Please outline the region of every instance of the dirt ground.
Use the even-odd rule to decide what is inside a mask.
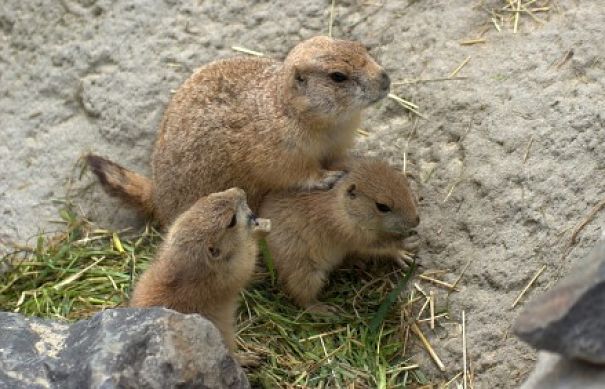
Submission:
[[[567,257],[561,259],[573,229],[605,195],[605,41],[605,6],[599,1],[537,1],[551,8],[534,12],[542,23],[521,12],[516,34],[512,23],[493,22],[489,9],[501,9],[507,1],[427,1],[335,1],[333,36],[364,41],[396,81],[408,81],[392,87],[394,93],[417,104],[424,119],[406,112],[394,100],[385,100],[369,111],[363,127],[370,135],[360,138],[359,149],[370,155],[380,156],[414,174],[421,205],[423,247],[418,256],[423,267],[450,270],[442,278],[452,283],[470,260],[458,292],[450,295],[449,316],[458,321],[463,310],[466,315],[466,339],[476,388],[510,388],[522,381],[532,367],[535,353],[507,332],[524,300],[513,310],[511,304],[540,267],[547,266],[526,296],[535,295],[566,273],[572,264],[579,263],[603,230],[605,214],[599,214],[579,233],[577,242]],[[241,46],[280,58],[299,40],[328,32],[330,1],[230,2],[171,0],[114,1],[108,0],[4,0],[0,8],[0,245],[25,240],[39,230],[52,231],[57,214],[57,200],[63,197],[76,160],[83,153],[92,149],[141,172],[149,172],[149,154],[161,114],[170,94],[197,66],[217,58],[233,56],[232,46]],[[414,360],[433,376],[451,377],[462,368],[459,326],[438,325],[436,331],[426,333],[448,370],[441,374],[420,348]],[[118,227],[135,224],[134,216],[94,188],[82,202],[84,210],[102,225]],[[455,80],[413,82],[446,77],[466,61]],[[485,41],[463,46],[460,42],[478,38]]]

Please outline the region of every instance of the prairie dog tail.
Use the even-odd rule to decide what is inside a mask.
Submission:
[[[103,188],[109,195],[120,199],[127,204],[139,210],[149,217],[153,216],[153,205],[152,196],[153,188],[151,180],[139,174],[125,168],[103,157],[92,154],[88,154],[85,159],[92,172],[97,176]]]

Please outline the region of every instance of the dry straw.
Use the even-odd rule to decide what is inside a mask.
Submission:
[[[235,51],[241,52],[246,54],[254,56],[262,57],[265,55],[261,52],[260,52],[242,47],[238,46],[232,46],[231,49]]]
[[[551,0],[501,0],[502,6],[490,9],[486,9],[490,16],[490,21],[498,32],[504,31],[507,27],[511,29],[514,34],[518,33],[521,29],[522,20],[525,15],[539,25],[543,25],[546,21],[542,18],[537,16],[538,13],[542,14],[546,14],[557,6],[551,5]]]
[[[416,334],[427,351],[435,363],[441,371],[445,371],[445,366],[429,342],[415,322],[411,327],[412,331]]]
[[[519,302],[532,285],[533,285],[538,278],[544,271],[546,269],[546,265],[543,265],[534,275],[530,280],[528,283],[519,294],[512,304],[510,308],[515,308],[515,307]]]

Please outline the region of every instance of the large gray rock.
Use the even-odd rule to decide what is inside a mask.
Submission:
[[[123,309],[107,310],[99,313],[89,320],[80,321],[72,325],[11,313],[0,313],[0,388],[177,388],[248,388],[249,384],[243,371],[227,351],[216,328],[207,320],[197,315],[185,315],[169,310],[159,309]]]
[[[527,380],[519,389],[601,389],[605,388],[605,370],[600,366],[588,364],[580,361],[568,360],[556,354],[545,352],[539,352],[538,359],[535,369]]]
[[[559,353],[569,358],[574,358],[598,364],[605,364],[605,241],[601,241],[583,263],[579,263],[571,273],[550,290],[529,303],[518,318],[514,326],[514,332],[523,340],[538,349]]]

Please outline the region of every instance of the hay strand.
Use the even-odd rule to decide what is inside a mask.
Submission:
[[[260,52],[242,47],[238,46],[232,46],[231,49],[235,51],[244,53],[249,55],[261,57],[266,56],[261,52]]]
[[[410,328],[417,336],[433,360],[441,371],[445,371],[445,366],[429,342],[416,323],[413,323]]]
[[[467,387],[467,349],[466,338],[465,317],[465,312],[463,309],[462,314],[462,343],[463,365],[463,388],[466,389]]]
[[[542,273],[546,268],[546,264],[544,264],[534,275],[528,283],[519,294],[517,298],[514,301],[511,306],[511,308],[515,308],[521,299]]]
[[[449,78],[453,78],[454,77],[467,65],[471,58],[471,56],[468,56],[450,73]]]

